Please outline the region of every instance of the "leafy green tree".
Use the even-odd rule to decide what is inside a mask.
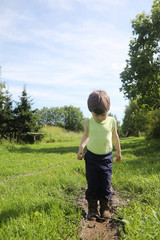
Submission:
[[[119,122],[117,116],[111,113],[109,113],[108,116],[111,116],[115,118],[117,125],[117,130],[119,137],[123,137],[124,135],[122,129],[122,127],[120,121]]]
[[[48,122],[48,110],[50,110],[46,107],[43,107],[41,110],[37,109],[36,110],[37,120],[39,125],[49,125]]]
[[[14,110],[15,117],[14,128],[16,132],[17,137],[17,141],[21,140],[24,141],[29,142],[33,142],[33,136],[27,135],[25,134],[28,132],[36,132],[39,130],[39,126],[37,123],[37,121],[35,111],[32,111],[31,107],[32,103],[32,100],[30,100],[30,96],[29,98],[26,90],[24,86],[22,93],[22,94],[20,98],[20,102],[17,103],[17,107]]]
[[[71,105],[69,106],[65,106],[63,107],[64,113],[64,128],[68,130],[75,131],[79,131],[83,130],[83,123],[84,119],[83,114],[80,110],[79,108],[74,107]]]
[[[149,139],[155,138],[159,139],[160,137],[160,109],[157,109],[153,111],[149,111],[145,116],[145,120],[146,120],[145,126],[146,138]]]
[[[140,111],[140,109],[138,105],[136,100],[131,100],[125,110],[125,115],[123,120],[122,129],[122,130],[126,137],[127,136],[139,136],[140,134],[140,132],[144,131],[145,117],[143,116],[145,116],[144,112]]]
[[[64,126],[64,111],[62,106],[61,108],[55,107],[50,108],[44,107],[40,110],[36,110],[36,112],[38,119],[38,124],[43,125],[58,126],[62,126],[60,127]]]
[[[61,108],[56,107],[48,108],[45,107],[40,110],[38,110],[36,111],[38,116],[38,124],[45,125],[58,126],[63,127],[68,130],[75,131],[79,131],[83,130],[83,118],[84,120],[83,113],[79,110],[81,109],[71,106],[70,106],[59,107]]]
[[[132,20],[133,36],[134,36],[129,45],[129,60],[126,60],[126,66],[124,70],[120,75],[122,86],[120,90],[124,92],[125,97],[132,100],[135,99],[137,100],[139,106],[145,105],[149,109],[160,109],[160,0],[154,0],[150,16],[143,13],[136,16],[136,19]]]
[[[145,105],[142,105],[140,108],[136,100],[131,100],[129,104],[130,105],[126,107],[124,119],[123,118],[122,130],[125,136],[141,136],[142,134],[146,136],[147,139],[158,138],[160,138],[160,109],[152,110],[153,111],[148,111],[148,109],[146,109]]]

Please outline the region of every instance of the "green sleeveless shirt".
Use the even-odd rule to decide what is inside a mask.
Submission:
[[[95,121],[93,117],[88,118],[88,126],[89,140],[87,145],[87,149],[92,152],[96,154],[101,155],[106,154],[112,151],[112,132],[114,128],[114,124],[115,120],[114,117],[107,116],[107,119],[103,122],[102,123]]]

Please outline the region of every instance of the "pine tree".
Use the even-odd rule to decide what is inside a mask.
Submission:
[[[32,101],[28,96],[25,86],[20,97],[20,101],[21,102],[17,103],[17,107],[14,110],[15,115],[14,128],[16,132],[17,139],[18,143],[20,139],[21,140],[26,142],[30,142],[30,143],[34,141],[33,136],[29,135],[27,135],[27,132],[37,132],[39,128],[38,124],[37,126],[36,115],[33,113],[36,111],[32,111],[31,107],[32,103]]]
[[[13,126],[14,119],[14,115],[13,108],[12,106],[13,102],[11,98],[11,93],[10,95],[8,90],[6,90],[4,101],[4,104],[2,112],[3,117],[3,121],[2,126],[3,137],[7,138],[9,137],[10,141],[13,136],[14,130],[14,124]]]
[[[5,84],[2,82],[0,82],[0,135],[2,139],[3,135],[3,125],[4,121],[3,112],[5,97],[4,91],[5,87]]]

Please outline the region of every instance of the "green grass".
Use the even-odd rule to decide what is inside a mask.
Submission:
[[[0,146],[0,162],[1,166],[0,177],[0,238],[5,240],[12,239],[37,239],[50,239],[54,240],[63,239],[77,239],[78,233],[80,228],[79,223],[81,216],[81,210],[77,205],[75,199],[81,194],[82,190],[86,183],[85,179],[84,164],[83,162],[76,159],[76,155],[78,148],[79,140],[74,139],[67,142],[41,143],[30,145],[18,145],[5,143]],[[69,133],[67,133],[68,138]]]
[[[45,133],[45,138],[43,140],[44,143],[62,142],[68,141],[72,141],[79,140],[79,139],[82,134],[83,133],[69,132],[63,128],[58,127],[46,126],[44,127],[40,130],[40,132]]]
[[[125,230],[122,234],[122,239],[131,240],[152,240],[150,239],[159,240],[160,238],[160,144],[159,140],[146,141],[144,138],[127,138],[121,140],[122,151],[123,161],[119,165],[117,164],[114,165],[114,171],[112,180],[114,188],[116,188],[127,201],[128,203],[126,206],[120,209],[117,218],[121,219],[125,224]]]
[[[59,128],[47,128],[42,129],[46,134],[42,142],[31,145],[21,145],[11,144],[4,142],[0,146],[0,163],[1,167],[0,174],[0,240],[15,240],[24,239],[28,240],[32,239],[39,240],[60,240],[78,239],[80,229],[81,209],[76,203],[76,198],[84,193],[84,189],[86,185],[84,161],[78,161],[76,158],[78,148],[82,134],[67,132]],[[158,140],[148,142],[143,138],[126,138],[121,140],[122,152],[123,159],[121,163],[114,163],[112,182],[114,187],[127,202],[125,206],[118,209],[116,218],[124,224],[121,234],[121,239],[132,240],[148,240],[152,239],[156,240],[160,240],[160,148],[160,144]]]

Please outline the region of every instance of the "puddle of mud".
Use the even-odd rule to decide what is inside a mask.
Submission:
[[[82,212],[83,218],[81,221],[81,231],[79,236],[80,238],[80,240],[110,240],[114,239],[115,240],[119,240],[120,238],[120,234],[119,229],[120,223],[116,222],[114,219],[114,214],[118,206],[126,204],[124,201],[120,200],[117,193],[112,189],[111,203],[110,207],[111,211],[111,218],[105,220],[105,221],[101,219],[97,221],[91,221],[87,220],[87,213],[88,211],[87,202],[84,197],[78,199],[78,203],[82,208]]]

